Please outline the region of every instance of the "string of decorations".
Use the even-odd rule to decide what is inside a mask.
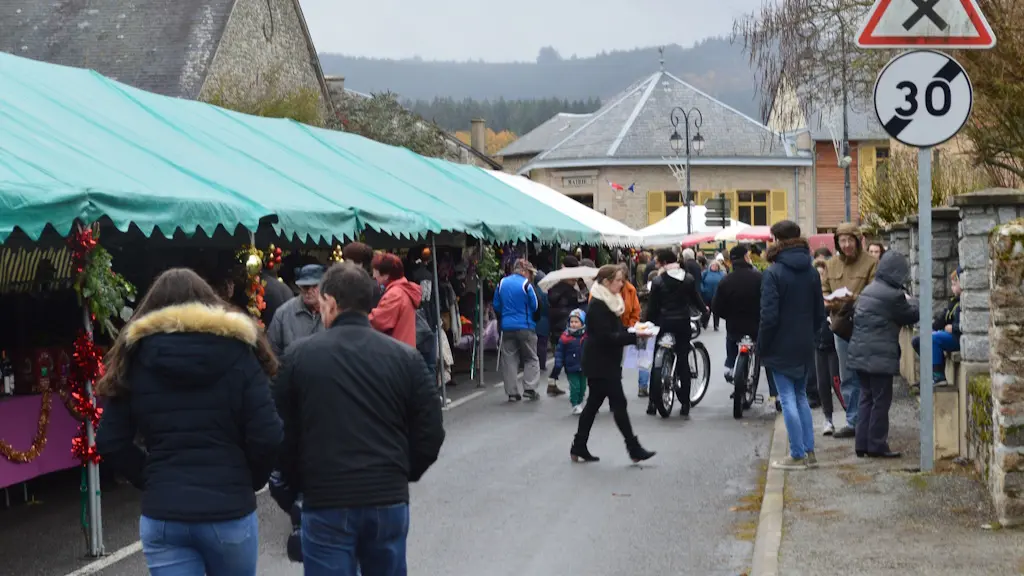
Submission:
[[[76,229],[68,240],[71,249],[75,291],[83,308],[89,315],[92,325],[111,337],[116,337],[117,330],[112,320],[116,318],[126,322],[130,319],[133,311],[127,304],[135,301],[136,288],[112,268],[112,255],[98,244],[98,236],[92,227],[81,227]],[[89,383],[97,381],[105,371],[101,352],[88,331],[82,330],[75,340],[67,384],[67,395],[73,408],[72,413],[81,421],[77,435],[72,440],[72,453],[84,465],[99,462],[100,458],[94,447],[90,447],[88,441],[88,426],[97,427],[103,411],[87,390]]]
[[[257,322],[260,326],[264,327],[261,317],[263,312],[266,308],[265,295],[266,281],[261,277],[261,273],[264,268],[268,270],[280,269],[283,256],[282,249],[271,244],[266,253],[252,244],[238,252],[237,256],[239,261],[244,265],[247,277],[246,292],[248,300],[247,311]]]
[[[70,396],[73,407],[72,413],[81,420],[78,433],[72,441],[72,453],[84,464],[90,463],[99,464],[100,457],[95,447],[88,444],[87,426],[91,424],[94,430],[98,427],[103,409],[97,405],[96,401],[87,394],[84,384],[90,381],[94,382],[103,376],[105,369],[102,352],[87,332],[83,330],[76,339],[69,376]]]
[[[42,392],[40,411],[35,434],[29,448],[24,451],[17,450],[9,443],[0,438],[0,453],[6,460],[19,464],[29,463],[36,459],[45,448],[52,404],[51,390],[47,386]]]

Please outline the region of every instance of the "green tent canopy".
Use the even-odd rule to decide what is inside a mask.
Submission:
[[[426,158],[350,134],[314,128],[288,120],[252,117],[202,103],[160,96],[126,86],[91,71],[48,64],[0,53],[0,224],[0,243],[17,227],[36,240],[48,224],[66,236],[75,221],[91,222],[106,216],[123,232],[133,223],[148,236],[158,232],[169,238],[178,228],[190,234],[199,229],[210,235],[219,224],[232,231],[238,224],[255,231],[262,218],[275,217],[277,232],[302,240],[323,241],[354,237],[366,227],[398,237],[417,237],[447,229],[495,241],[529,240],[589,242],[600,237],[594,230],[474,168]]]

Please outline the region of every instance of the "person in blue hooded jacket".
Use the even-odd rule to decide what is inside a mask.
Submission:
[[[540,303],[532,281],[537,269],[527,260],[521,258],[515,262],[512,274],[503,278],[496,288],[492,302],[501,334],[501,345],[500,349],[504,387],[510,402],[520,401],[524,395],[528,400],[537,400],[539,396],[536,390],[540,377],[540,369],[537,347],[536,324]],[[519,393],[518,372],[521,362],[523,366],[523,394]]]
[[[814,356],[818,331],[825,317],[824,305],[821,295],[821,279],[813,266],[809,244],[801,235],[801,229],[795,222],[784,220],[773,225],[770,229],[774,242],[766,254],[769,265],[762,278],[758,349],[763,365],[774,375],[790,445],[790,457],[772,463],[773,467],[786,470],[800,470],[817,464],[814,449],[813,421],[806,394],[807,380],[815,368]]]
[[[702,272],[701,291],[704,301],[709,304],[713,302],[715,294],[720,283],[726,275],[722,268],[722,263],[717,259],[710,262],[707,269]],[[720,319],[719,315],[712,310],[713,322],[714,331],[719,331],[719,323]],[[708,324],[705,323],[705,329]]]

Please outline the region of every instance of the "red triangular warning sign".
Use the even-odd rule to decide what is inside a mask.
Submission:
[[[876,0],[857,38],[857,45],[862,48],[878,48],[893,49],[917,47],[938,47],[962,49],[988,49],[995,45],[995,37],[989,24],[979,8],[976,0]]]

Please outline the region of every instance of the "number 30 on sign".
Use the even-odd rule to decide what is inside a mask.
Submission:
[[[973,103],[973,87],[964,69],[956,60],[940,52],[920,50],[897,55],[883,68],[876,81],[874,91],[874,106],[879,121],[891,137],[909,146],[923,148],[941,144],[956,135],[969,118]]]

